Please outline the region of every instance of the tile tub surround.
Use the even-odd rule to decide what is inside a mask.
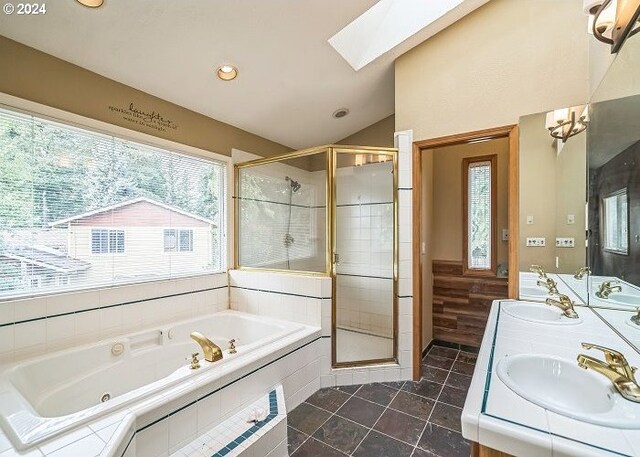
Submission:
[[[391,456],[469,457],[470,445],[460,434],[460,415],[470,377],[465,374],[473,370],[476,358],[474,354],[434,345],[423,360],[423,379],[419,382],[406,381],[346,386],[321,389],[294,410],[289,412],[288,423],[289,452],[292,457],[317,456],[341,456],[348,455],[370,457]]]
[[[466,439],[511,455],[560,456],[640,456],[640,430],[619,429],[595,425],[565,417],[531,403],[510,390],[497,376],[496,367],[500,360],[511,355],[532,353],[560,357],[569,361],[575,361],[578,354],[583,353],[602,359],[601,355],[581,348],[580,342],[590,342],[618,350],[624,354],[631,365],[636,366],[640,363],[640,355],[606,325],[590,308],[578,307],[578,312],[583,319],[582,324],[571,326],[556,326],[526,322],[510,316],[501,311],[502,304],[513,301],[495,301],[493,305],[462,415],[462,432]],[[617,395],[611,386],[612,395]],[[603,376],[603,383],[609,383]]]
[[[164,281],[157,281],[100,289],[45,295],[29,298],[0,301],[0,363],[9,363],[42,354],[94,342],[122,334],[134,332],[173,322],[223,310],[228,308],[228,281],[226,272]]]
[[[306,327],[301,333],[293,334],[238,358],[232,359],[217,370],[212,369],[197,373],[190,380],[167,389],[160,395],[151,396],[123,410],[89,423],[85,426],[43,443],[31,451],[37,456],[53,454],[54,450],[63,449],[67,451],[55,455],[78,455],[83,457],[132,455],[153,457],[174,451],[195,438],[196,434],[204,432],[279,384],[283,386],[286,402],[294,407],[319,388],[319,367],[318,354],[322,337],[318,328]],[[105,440],[101,438],[102,446],[94,439],[100,436],[97,430],[107,422],[112,429],[117,422],[121,431],[109,436],[110,429],[104,431]],[[4,435],[0,434],[1,456],[13,456],[12,446]],[[77,454],[72,454],[73,446],[83,450]]]
[[[282,273],[240,270],[229,270],[231,304],[231,309],[302,323],[321,326],[323,338],[320,357],[321,375],[320,381],[322,387],[377,382],[406,380],[411,378],[412,358],[412,297],[398,297],[398,321],[399,325],[398,346],[399,363],[335,369],[331,367],[331,278],[325,277],[295,275]]]

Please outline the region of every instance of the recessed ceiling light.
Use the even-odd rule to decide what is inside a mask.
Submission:
[[[216,71],[218,77],[225,81],[230,81],[236,78],[238,74],[238,69],[232,65],[226,64],[218,67]]]
[[[84,6],[88,7],[95,8],[99,7],[103,5],[104,0],[77,0],[78,2]]]
[[[332,116],[335,118],[341,118],[346,116],[349,112],[349,110],[345,108],[340,108],[334,112]]]

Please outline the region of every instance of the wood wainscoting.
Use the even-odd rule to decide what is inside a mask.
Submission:
[[[463,276],[463,266],[461,261],[455,261],[433,260],[433,337],[437,340],[474,346],[480,346],[485,328],[492,301],[496,299],[507,298],[508,294],[508,282],[507,278],[467,276]]]

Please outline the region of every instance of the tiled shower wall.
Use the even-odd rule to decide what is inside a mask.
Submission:
[[[337,269],[337,325],[341,328],[386,337],[392,337],[393,331],[393,187],[392,162],[338,168],[336,178],[336,197],[337,251],[339,258]]]
[[[56,294],[0,302],[0,362],[7,363],[42,354],[93,342],[114,336],[130,333],[179,320],[193,318],[200,315],[228,309],[228,281],[226,272],[187,278],[152,282],[100,289]]]
[[[304,271],[324,271],[326,247],[326,171],[311,171],[278,162],[254,167],[240,169],[240,195],[234,197],[239,198],[240,214],[239,264],[243,266],[277,269],[286,269]],[[285,177],[289,177],[300,184],[299,190],[291,193],[291,207],[289,206],[290,184]],[[285,244],[285,236],[288,232],[294,241],[288,250]],[[288,254],[289,266],[286,261]]]
[[[399,150],[398,204],[399,208],[398,223],[399,244],[398,263],[398,363],[336,369],[332,368],[331,347],[331,279],[324,277],[311,277],[267,272],[230,270],[229,274],[230,286],[230,307],[234,309],[291,320],[323,328],[320,343],[320,387],[376,382],[387,382],[410,379],[412,375],[413,300],[412,293],[412,131],[404,131],[395,133],[396,146]],[[367,289],[371,284],[357,283]]]

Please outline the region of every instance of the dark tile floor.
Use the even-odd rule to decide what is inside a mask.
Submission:
[[[288,414],[288,448],[291,457],[331,457],[335,456],[376,457],[469,457],[470,445],[461,435],[460,416],[475,364],[477,355],[446,347],[433,346],[423,360],[423,377],[420,382],[379,383],[321,389]]]

